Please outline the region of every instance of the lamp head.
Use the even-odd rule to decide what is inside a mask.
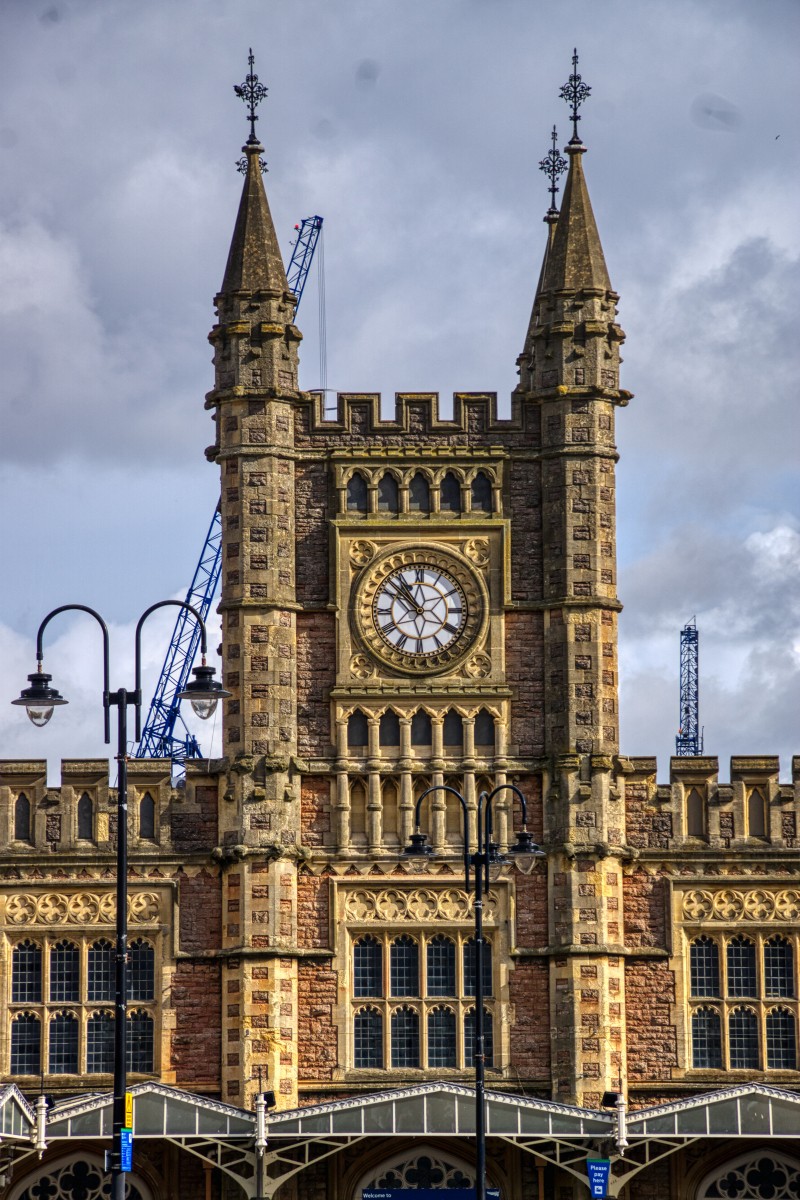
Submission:
[[[214,668],[207,666],[204,661],[200,666],[195,667],[192,673],[194,677],[178,695],[178,699],[189,699],[196,715],[203,720],[209,719],[216,710],[219,699],[228,697],[232,694],[223,688],[221,683],[213,678],[214,674]]]
[[[433,847],[427,844],[427,835],[418,830],[410,835],[410,844],[404,848],[403,853],[405,856],[418,858],[427,858],[433,855]]]
[[[68,703],[57,690],[48,686],[52,676],[40,670],[29,675],[28,678],[31,686],[23,690],[18,698],[11,703],[25,707],[29,718],[33,724],[40,727],[45,725],[51,717],[55,706],[64,705]]]
[[[547,857],[545,853],[533,840],[526,828],[516,833],[516,845],[509,847],[509,854],[514,856],[513,860],[519,869],[526,874],[531,874],[535,867],[538,860]]]

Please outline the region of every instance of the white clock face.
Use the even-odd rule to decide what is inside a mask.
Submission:
[[[413,563],[393,570],[375,592],[373,603],[373,619],[376,630],[389,647],[406,655],[421,659],[439,655],[450,648],[463,632],[467,619],[467,602],[461,586],[451,575],[437,566]]]

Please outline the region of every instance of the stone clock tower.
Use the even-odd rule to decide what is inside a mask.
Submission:
[[[428,799],[422,818],[437,856],[423,869],[404,858],[417,798],[428,788],[448,783],[464,796],[473,836],[478,793],[512,780],[527,797],[532,835],[549,848],[549,870],[528,877],[507,866],[493,886],[486,916],[491,957],[484,967],[492,1068],[505,1085],[531,1088],[586,1103],[624,1073],[619,1040],[595,1036],[601,1013],[582,1014],[580,980],[597,979],[622,1004],[617,911],[622,837],[614,822],[617,733],[617,677],[614,518],[614,412],[628,398],[618,385],[620,327],[582,170],[583,145],[574,137],[561,215],[551,208],[549,241],[508,419],[499,419],[494,394],[457,394],[452,419],[443,419],[434,394],[397,395],[393,418],[384,417],[378,395],[340,394],[336,419],[326,419],[320,397],[298,390],[298,329],[259,168],[260,146],[251,132],[243,193],[213,330],[215,386],[208,398],[218,433],[209,455],[220,467],[223,540],[223,631],[226,776],[220,800],[224,927],[224,1099],[247,1103],[261,1067],[284,1105],[440,1077],[471,1079],[476,968],[471,900],[463,891],[461,806],[444,791]],[[500,795],[492,836],[506,847],[520,819]]]

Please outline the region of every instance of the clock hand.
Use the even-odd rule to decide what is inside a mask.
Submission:
[[[417,599],[416,600],[407,584],[402,580],[398,585],[400,589],[408,598],[411,604],[418,614],[421,614],[423,611]]]

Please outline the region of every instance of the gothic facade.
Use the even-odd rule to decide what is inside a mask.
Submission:
[[[248,168],[213,327],[214,385],[206,400],[217,434],[206,455],[220,471],[224,714],[222,759],[189,762],[184,785],[173,788],[168,763],[153,759],[130,763],[131,1081],[155,1081],[212,1103],[250,1111],[261,1079],[275,1092],[279,1114],[439,1085],[472,1086],[477,970],[483,970],[489,1089],[511,1098],[557,1102],[557,1111],[601,1112],[604,1092],[621,1094],[631,1114],[736,1086],[765,1097],[797,1093],[800,758],[786,784],[773,757],[734,757],[725,783],[714,757],[672,759],[667,783],[658,783],[655,759],[627,757],[619,744],[614,423],[632,397],[619,385],[621,326],[583,171],[584,146],[573,136],[561,211],[547,214],[547,243],[508,418],[499,418],[495,395],[460,393],[446,419],[434,394],[398,395],[390,418],[376,395],[340,394],[335,418],[298,385],[299,332],[253,140],[245,147]],[[60,788],[47,788],[45,762],[15,761],[8,748],[0,767],[0,912],[5,1020],[0,1027],[0,1076],[31,1099],[43,1090],[55,1099],[110,1089],[110,980],[114,914],[115,803],[106,761],[64,761]],[[713,1124],[649,1159],[613,1195],[683,1200],[798,1196],[800,1161],[791,1127],[769,1144],[747,1134],[715,1140]],[[269,1185],[279,1200],[360,1200],[362,1188],[470,1187],[474,1180],[473,1144],[437,1128],[429,1138],[394,1136],[349,1144]],[[464,823],[474,839],[479,795],[495,790],[492,836],[502,851],[514,843],[526,797],[529,830],[547,858],[529,874],[506,862],[493,880],[484,911],[489,952],[481,968],[475,952],[473,899],[463,886]],[[137,1140],[133,1195],[155,1199],[244,1195],[231,1172],[167,1140]],[[18,1148],[6,1166],[7,1197],[61,1196],[102,1194],[102,1140],[77,1132],[78,1145],[51,1144],[41,1165]],[[489,1176],[504,1199],[586,1196],[581,1174],[542,1141],[539,1148],[489,1133]],[[405,856],[422,793],[419,818],[435,853],[425,862]],[[583,1159],[608,1141],[586,1135]]]

